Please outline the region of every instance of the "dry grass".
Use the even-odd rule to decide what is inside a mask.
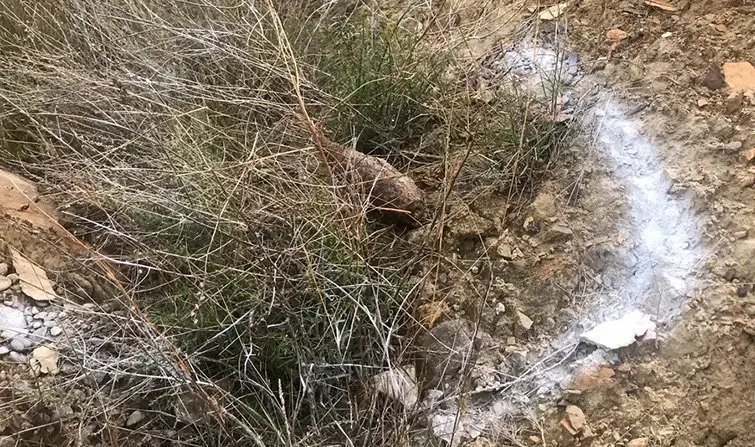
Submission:
[[[358,385],[387,366],[407,360],[410,337],[422,327],[413,318],[417,263],[431,252],[432,243],[413,246],[396,231],[373,220],[366,200],[349,185],[323,174],[315,138],[319,133],[384,156],[407,170],[456,163],[474,150],[485,159],[485,185],[474,185],[461,175],[460,183],[512,191],[526,187],[553,153],[552,125],[535,120],[521,98],[507,97],[490,105],[476,100],[449,75],[452,55],[428,49],[426,39],[368,9],[337,2],[324,5],[200,0],[58,1],[9,0],[0,5],[0,148],[12,166],[41,181],[62,206],[72,231],[105,256],[125,287],[116,297],[131,308],[128,315],[112,321],[114,334],[129,358],[145,362],[144,372],[132,363],[117,368],[123,376],[149,378],[150,385],[137,398],[161,408],[161,400],[192,394],[199,397],[210,417],[187,424],[202,436],[180,441],[189,445],[239,444],[274,445],[317,445],[328,444],[393,445],[406,436],[407,416]],[[115,398],[106,408],[128,403]],[[442,214],[442,202],[430,207]]]

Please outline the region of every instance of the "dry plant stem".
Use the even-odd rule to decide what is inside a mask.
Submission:
[[[392,214],[400,219],[406,215],[415,215],[424,207],[424,194],[409,177],[400,173],[392,166],[384,160],[329,142],[311,119],[301,91],[301,74],[297,62],[286,33],[272,3],[268,0],[268,7],[272,15],[281,48],[284,52],[284,58],[298,102],[302,118],[319,152],[321,160],[327,170],[329,181],[333,188],[334,198],[338,197],[333,169],[334,165],[347,172],[354,170],[356,184],[367,184],[372,183],[368,196],[371,202],[385,213]]]

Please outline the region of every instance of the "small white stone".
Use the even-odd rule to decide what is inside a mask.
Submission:
[[[67,317],[67,312],[63,311],[58,314],[58,319],[63,319]]]
[[[4,291],[8,289],[13,285],[12,281],[8,278],[4,276],[0,276],[0,292]]]
[[[32,315],[35,315],[39,313],[40,312],[37,306],[32,306],[30,311]]]
[[[52,327],[56,325],[58,323],[54,320],[47,320],[44,322],[44,326],[47,327]]]
[[[0,346],[0,355],[5,355],[11,352],[9,348],[5,346]]]
[[[44,318],[46,321],[49,320],[53,320],[59,315],[55,312],[48,312],[46,317]]]
[[[142,412],[138,410],[132,413],[128,418],[126,422],[126,427],[132,427],[136,425],[142,421],[146,418],[146,415]]]
[[[10,344],[10,348],[15,351],[24,351],[28,349],[30,347],[31,343],[27,340],[22,338],[17,337],[12,339]]]
[[[9,268],[8,264],[4,262],[0,263],[0,276],[6,276],[8,272]]]
[[[12,273],[7,275],[7,278],[11,280],[14,284],[20,281],[20,277],[16,274],[14,273]]]
[[[34,322],[33,322],[32,326],[34,329],[38,329],[38,328],[42,327],[43,323],[40,321],[36,321]]]
[[[56,337],[62,334],[63,330],[61,327],[57,326],[54,326],[50,328],[50,335],[54,337]]]
[[[9,307],[12,307],[13,305],[13,301],[9,300],[5,300],[4,302],[3,300],[3,304]]]
[[[47,327],[41,327],[34,330],[30,337],[30,341],[33,345],[37,345],[42,343],[46,341],[47,333]]]
[[[17,362],[22,364],[27,363],[27,356],[18,352],[13,351],[9,353],[10,357],[10,358]]]
[[[40,320],[44,320],[48,315],[49,314],[45,311],[40,311],[42,312],[39,312],[34,315],[34,319]]]

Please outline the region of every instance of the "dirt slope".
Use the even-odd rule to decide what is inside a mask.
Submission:
[[[428,294],[446,300],[456,317],[479,323],[479,352],[471,360],[467,398],[446,407],[447,414],[459,414],[452,443],[464,440],[480,445],[705,446],[755,446],[753,400],[755,349],[755,305],[753,283],[755,276],[755,167],[750,160],[755,143],[752,119],[755,108],[754,86],[734,90],[729,63],[755,62],[755,6],[744,2],[589,1],[570,2],[555,20],[536,20],[546,9],[521,4],[507,5],[505,13],[490,14],[500,25],[485,28],[496,36],[494,44],[482,37],[467,45],[480,61],[479,96],[513,82],[519,88],[543,87],[546,72],[558,78],[558,93],[550,92],[556,114],[567,112],[581,134],[571,154],[525,210],[512,213],[493,197],[466,204],[449,225],[458,243],[454,269],[442,273]],[[584,329],[637,308],[652,316],[658,325],[658,339],[608,353],[575,342]],[[571,431],[562,425],[568,405],[576,405],[584,412],[586,428]],[[461,24],[486,15],[460,5]]]

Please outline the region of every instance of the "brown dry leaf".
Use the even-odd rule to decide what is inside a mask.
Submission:
[[[578,407],[574,405],[568,405],[565,410],[568,421],[575,430],[580,431],[586,426],[586,418],[582,410]]]
[[[32,263],[22,255],[16,249],[11,249],[13,266],[20,279],[21,288],[23,293],[34,300],[41,301],[49,301],[56,298],[52,282],[48,279],[45,271]]]
[[[451,310],[447,303],[444,301],[431,301],[420,306],[420,310],[424,316],[424,320],[429,328],[434,327],[436,322],[439,318],[445,314],[449,313]]]
[[[618,29],[612,29],[607,32],[607,39],[612,42],[618,42],[625,39],[629,37],[629,35],[627,32],[617,28]]]
[[[742,91],[755,90],[755,68],[750,62],[744,61],[739,62],[733,62],[725,63],[723,67],[723,72],[726,83],[735,91]]]
[[[539,16],[540,20],[547,21],[554,20],[560,16],[564,13],[568,6],[568,2],[563,2],[565,3],[560,3],[549,7],[540,12]]]
[[[0,170],[0,206],[0,210],[14,217],[28,222],[33,226],[42,229],[52,229],[57,231],[61,230],[57,222],[58,215],[54,205],[45,199],[40,199],[38,190],[35,184],[19,176],[6,171]]]
[[[666,11],[677,11],[678,9],[665,0],[646,0],[645,3],[648,6],[657,8]]]
[[[58,365],[59,355],[58,351],[46,346],[40,346],[33,350],[30,361],[31,369],[37,374],[49,374],[53,375],[58,373],[59,371]]]
[[[747,161],[753,161],[751,160],[755,159],[755,148],[751,149],[750,149],[743,152],[743,155]]]

